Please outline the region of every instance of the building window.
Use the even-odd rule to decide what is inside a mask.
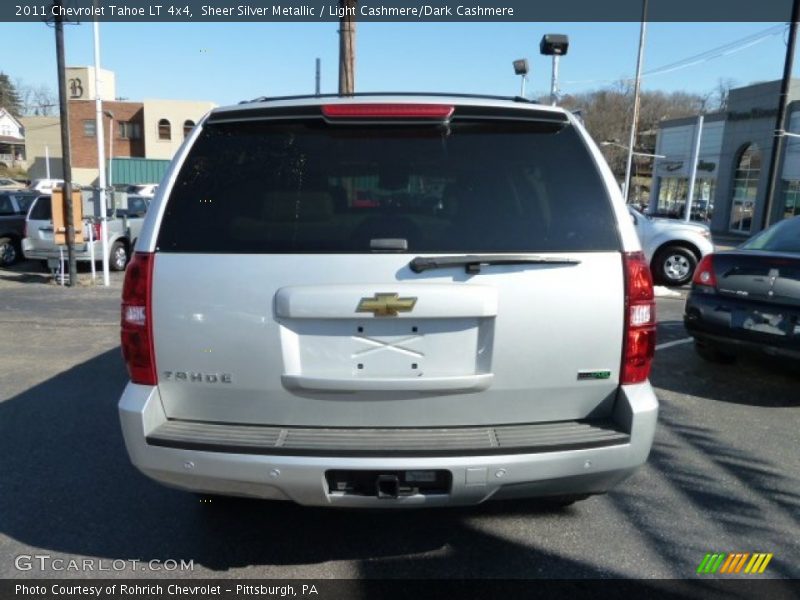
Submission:
[[[733,196],[731,202],[730,230],[736,232],[749,233],[751,229],[761,166],[761,152],[756,144],[748,144],[740,153],[738,158],[734,177]]]
[[[185,120],[183,124],[183,133],[184,137],[188,137],[190,134],[195,125],[195,123],[191,120]]]
[[[800,180],[786,181],[784,196],[784,218],[790,218],[797,215],[800,215]]]
[[[133,122],[119,121],[118,124],[119,137],[122,139],[136,140],[141,138],[141,127],[139,123]]]
[[[169,120],[165,119],[161,119],[158,123],[158,140],[171,140],[171,126]]]
[[[83,131],[85,137],[96,137],[96,120],[83,120]]]

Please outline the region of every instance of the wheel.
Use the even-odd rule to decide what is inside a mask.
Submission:
[[[723,351],[713,345],[703,341],[695,340],[694,346],[697,354],[703,359],[709,362],[720,364],[730,364],[736,361],[735,355]]]
[[[16,243],[11,237],[2,237],[0,240],[0,267],[7,267],[16,263],[19,259],[20,253]]]
[[[127,265],[128,259],[128,253],[126,245],[122,242],[118,240],[113,243],[110,251],[109,268],[113,271],[123,271]]]
[[[658,251],[652,263],[652,271],[657,280],[667,286],[682,286],[690,281],[697,265],[697,259],[694,253],[690,250],[681,246],[668,246]]]

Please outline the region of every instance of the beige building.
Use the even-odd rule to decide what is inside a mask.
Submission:
[[[29,179],[47,178],[48,168],[47,162],[49,158],[49,172],[51,178],[63,178],[60,121],[58,116],[30,116],[19,119],[24,127],[25,139],[25,155]]]
[[[70,101],[77,100],[95,100],[95,68],[91,66],[84,66],[80,67],[69,67],[65,68],[68,98]],[[99,69],[100,79],[100,99],[106,101],[112,101],[116,99],[115,75],[114,72],[104,69]]]
[[[143,103],[144,107],[144,149],[145,157],[152,159],[162,159],[171,160],[184,140],[189,134],[196,123],[209,111],[216,106],[213,102],[201,101],[162,100],[145,99]]]
[[[114,72],[100,69],[100,85],[96,89],[94,66],[67,67],[66,71],[70,118],[70,144],[72,152],[72,178],[79,185],[96,185],[98,177],[97,154],[97,131],[95,93],[98,89],[103,103],[103,116],[102,123],[105,159],[152,159],[162,171],[165,160],[171,160],[185,138],[197,122],[216,105],[208,101],[159,100],[149,99],[142,102],[126,102],[116,100],[116,82]],[[25,146],[29,179],[46,177],[47,167],[45,157],[49,153],[50,176],[57,179],[63,177],[59,117],[26,117],[22,121],[25,131]],[[112,183],[125,183],[112,177],[117,170],[117,161],[113,173],[108,174]],[[148,180],[135,183],[155,183]]]

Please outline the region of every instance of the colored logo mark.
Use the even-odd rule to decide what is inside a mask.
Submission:
[[[707,553],[700,564],[697,569],[697,574],[713,574],[717,573],[724,574],[762,574],[773,557],[773,553]]]

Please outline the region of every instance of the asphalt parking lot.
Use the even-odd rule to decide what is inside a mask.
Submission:
[[[683,296],[658,298],[659,347],[651,378],[662,404],[657,438],[648,464],[607,496],[594,497],[565,509],[549,509],[530,502],[494,503],[468,509],[351,512],[303,508],[289,504],[235,500],[220,506],[202,505],[194,496],[159,486],[138,473],[128,462],[118,425],[116,404],[127,378],[118,345],[120,274],[113,274],[111,287],[60,288],[35,268],[24,264],[12,271],[0,271],[0,327],[4,347],[0,375],[0,577],[87,577],[94,573],[15,568],[15,556],[42,555],[69,560],[193,560],[193,570],[179,573],[183,577],[283,578],[575,578],[588,577],[691,578],[706,552],[770,552],[775,555],[763,577],[800,578],[800,454],[797,450],[800,419],[800,376],[766,361],[742,361],[732,366],[709,365],[696,357],[681,324]],[[105,577],[162,577],[178,573],[153,572],[129,562],[125,568],[96,574]]]

